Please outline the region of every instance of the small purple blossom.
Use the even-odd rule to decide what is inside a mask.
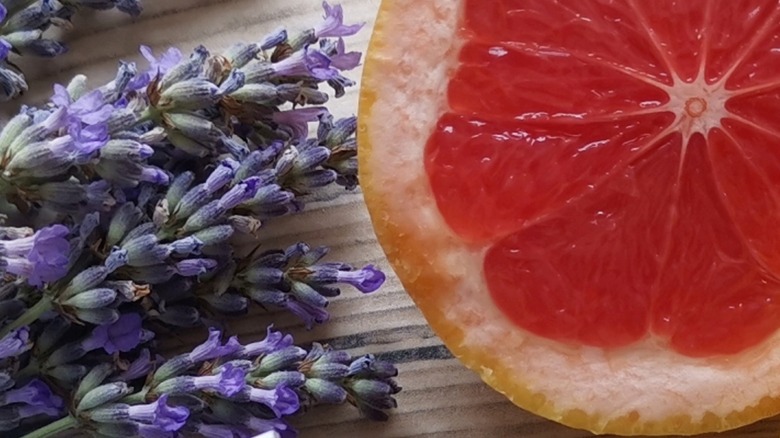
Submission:
[[[15,357],[23,353],[32,347],[32,343],[29,342],[29,329],[26,327],[21,327],[7,334],[0,342],[0,359],[3,359],[11,357]]]
[[[334,78],[338,71],[331,67],[331,59],[317,48],[306,47],[286,58],[273,64],[272,65],[275,74],[279,76],[306,77],[310,77],[322,81],[328,80]]]
[[[246,372],[228,363],[219,368],[219,373],[206,376],[201,376],[193,378],[193,382],[196,389],[203,390],[210,390],[218,393],[226,397],[232,397],[243,389]]]
[[[317,121],[329,111],[323,107],[307,107],[305,108],[300,108],[274,113],[272,117],[275,122],[288,128],[295,139],[304,139],[309,135],[308,123]]]
[[[259,403],[265,405],[273,411],[277,418],[295,413],[300,409],[300,402],[297,394],[293,389],[281,386],[271,389],[263,389],[247,386],[245,389],[250,400],[255,403]]]
[[[18,403],[22,403],[33,406],[37,406],[46,408],[52,411],[59,411],[63,408],[64,404],[63,400],[58,396],[52,393],[51,389],[42,381],[38,379],[34,379],[26,385],[20,388],[10,390],[0,395],[0,405],[6,405]]]
[[[329,314],[325,309],[301,302],[293,298],[288,298],[280,305],[303,320],[304,324],[307,329],[311,329],[314,324],[320,324],[326,322],[329,318]]]
[[[158,185],[168,185],[170,181],[170,177],[166,172],[159,168],[152,166],[147,166],[142,168],[141,174],[139,176],[139,181],[147,182]]]
[[[336,49],[334,54],[330,55],[331,65],[335,68],[342,71],[352,70],[353,69],[360,65],[362,53],[356,51],[350,52],[346,52],[345,43],[343,39],[339,38],[336,44]]]
[[[209,193],[214,193],[230,182],[233,178],[239,166],[237,161],[227,158],[229,159],[222,160],[218,166],[212,172],[206,180],[204,184],[206,189]]]
[[[221,357],[228,357],[239,351],[242,347],[235,336],[231,337],[223,346],[220,341],[221,331],[210,326],[208,339],[203,343],[193,349],[189,354],[189,358],[193,363],[197,363]]]
[[[64,276],[68,268],[68,255],[70,251],[70,245],[66,237],[69,233],[68,227],[57,224],[39,230],[32,236],[24,239],[17,245],[7,242],[3,242],[3,247],[12,253],[11,257],[6,256],[0,260],[6,272],[22,277],[26,277],[29,284],[40,287],[43,283],[55,281]]]
[[[128,419],[156,426],[166,431],[172,432],[177,431],[183,427],[190,413],[188,409],[182,406],[172,407],[167,404],[168,395],[162,394],[155,402],[144,405],[137,405],[127,406]]]
[[[137,90],[145,87],[151,83],[153,79],[159,75],[162,76],[182,60],[182,54],[177,48],[169,48],[161,55],[159,59],[154,56],[150,47],[143,45],[140,48],[141,55],[149,62],[149,69],[133,78],[127,85],[127,89],[132,90]]]
[[[141,316],[136,313],[124,313],[114,323],[95,327],[90,336],[86,338],[82,341],[82,345],[88,352],[102,347],[108,354],[112,354],[116,352],[128,352],[135,348],[140,342],[142,337]]]
[[[155,363],[151,358],[150,350],[144,348],[140,353],[137,359],[136,359],[129,365],[127,369],[118,376],[119,380],[128,382],[144,376],[148,375],[154,367]]]
[[[344,25],[343,20],[343,9],[341,5],[330,6],[326,0],[322,4],[325,14],[323,22],[314,27],[314,34],[316,38],[337,37],[341,37],[354,35],[363,27],[364,23],[349,25]]]
[[[263,340],[245,345],[239,354],[241,357],[248,358],[254,358],[261,355],[266,355],[293,345],[293,339],[292,335],[273,330],[273,325],[269,325],[267,328],[267,332],[266,336]]]

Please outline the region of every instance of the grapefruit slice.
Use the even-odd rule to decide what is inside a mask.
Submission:
[[[780,70],[780,2],[776,0],[386,0],[382,3],[366,61],[361,94],[359,135],[361,182],[378,237],[399,277],[436,332],[459,359],[517,405],[561,423],[599,433],[634,434],[690,434],[734,428],[780,412]]]

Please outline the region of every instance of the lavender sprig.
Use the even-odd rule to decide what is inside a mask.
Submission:
[[[24,56],[55,57],[66,52],[68,48],[62,43],[49,37],[47,32],[51,27],[68,28],[72,27],[71,19],[80,8],[105,9],[115,8],[132,16],[140,15],[142,8],[139,0],[3,0],[0,4],[0,101],[7,101],[20,95],[28,90],[28,85],[22,72],[12,61],[14,56]]]
[[[31,379],[42,378],[70,409],[67,415],[31,433],[33,438],[76,427],[101,436],[251,436],[265,431],[293,437],[287,418],[320,404],[349,401],[371,419],[382,420],[395,404],[395,368],[368,355],[359,359],[314,343],[308,350],[293,345],[291,337],[269,329],[266,340],[244,345],[211,328],[208,340],[190,352],[167,360],[156,354],[155,331],[178,327],[213,326],[213,320],[247,312],[250,304],[284,309],[301,318],[307,327],[327,321],[327,299],[340,294],[339,285],[347,284],[365,293],[377,291],[386,277],[371,264],[362,268],[323,259],[329,250],[300,243],[281,250],[260,250],[264,222],[301,211],[306,201],[333,187],[353,189],[358,185],[354,117],[335,120],[323,105],[353,83],[342,74],[360,64],[360,53],[345,51],[345,40],[363,25],[344,24],[342,8],[324,3],[324,21],[290,39],[282,29],[249,44],[238,44],[217,55],[200,46],[187,58],[173,48],[158,55],[143,46],[148,68],[121,62],[114,81],[92,90],[82,75],[55,89],[50,102],[39,108],[25,108],[0,130],[0,210],[5,221],[0,226],[0,332],[0,384],[4,371],[20,391]],[[7,418],[34,425],[41,413],[14,405]],[[81,6],[130,8],[132,1],[77,1]]]

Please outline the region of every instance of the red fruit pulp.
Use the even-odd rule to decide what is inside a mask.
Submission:
[[[461,25],[465,43],[448,89],[449,111],[442,116],[426,147],[426,168],[439,210],[455,234],[478,247],[488,247],[483,267],[486,283],[497,306],[516,324],[543,337],[574,344],[617,349],[653,335],[686,356],[734,354],[763,341],[780,327],[780,78],[780,1],[752,0],[625,1],[591,0],[466,0]]]

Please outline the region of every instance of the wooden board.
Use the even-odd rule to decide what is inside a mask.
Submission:
[[[373,296],[362,296],[351,289],[331,303],[332,320],[326,325],[307,332],[290,316],[257,313],[228,323],[228,328],[246,342],[263,336],[267,322],[272,319],[278,328],[292,331],[299,342],[324,341],[355,354],[373,353],[397,363],[401,372],[399,381],[404,390],[398,397],[399,406],[388,423],[381,424],[366,422],[349,406],[321,407],[295,422],[303,438],[383,438],[388,437],[469,438],[517,437],[558,438],[587,437],[591,434],[569,429],[527,413],[513,406],[458,363],[431,331],[396,279],[391,275],[385,287]],[[49,95],[53,82],[65,83],[76,73],[86,74],[94,85],[112,80],[118,59],[143,61],[137,51],[140,44],[150,45],[158,52],[171,44],[187,51],[201,43],[215,52],[237,41],[256,41],[280,24],[296,31],[316,22],[321,14],[319,0],[144,0],[146,12],[136,21],[113,13],[85,13],[77,18],[75,30],[65,36],[72,52],[54,61],[26,60],[21,63],[33,88],[22,101],[32,104],[42,102]],[[311,204],[304,213],[267,226],[265,236],[269,249],[299,240],[333,247],[332,258],[357,264],[374,263],[391,272],[376,242],[360,194],[353,193]],[[348,21],[365,21],[368,25],[359,35],[349,40],[350,48],[365,51],[379,0],[343,0]],[[769,420],[744,429],[716,436],[761,438],[778,437],[780,421]],[[173,351],[181,350],[203,339],[203,332],[168,335],[164,342]],[[354,115],[357,103],[357,88],[352,88],[345,97],[329,106],[337,116]],[[18,102],[0,106],[0,115],[4,119],[18,110]],[[359,80],[360,69],[349,76]]]

